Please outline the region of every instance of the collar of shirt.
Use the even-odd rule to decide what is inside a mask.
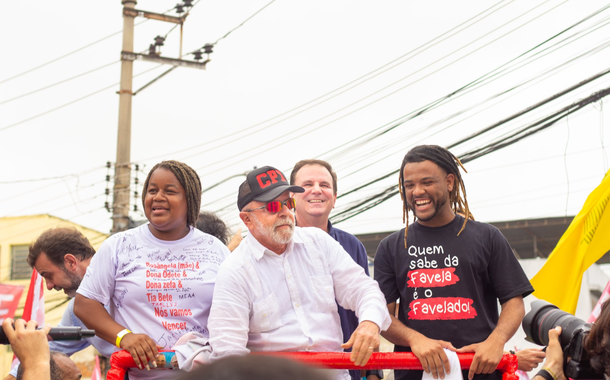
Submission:
[[[263,245],[250,233],[249,233],[244,240],[250,249],[255,260],[258,261],[263,257],[266,252],[268,252],[274,255],[278,255],[276,253],[270,250]],[[294,244],[300,244],[303,242],[300,236],[296,236],[299,234],[293,233],[293,237],[287,246],[286,251],[282,254],[285,254],[293,250]],[[294,226],[295,230],[300,227]]]

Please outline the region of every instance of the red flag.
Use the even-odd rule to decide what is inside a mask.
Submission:
[[[44,326],[44,285],[41,277],[36,270],[33,270],[26,300],[22,317],[26,321],[34,320],[38,322],[38,326],[40,327]]]
[[[101,372],[100,368],[99,357],[97,354],[95,357],[95,366],[93,369],[91,376],[91,380],[102,380]]]
[[[10,285],[0,284],[0,320],[7,318],[14,318],[14,314],[18,305],[20,299],[23,292],[23,287]]]
[[[599,315],[601,311],[601,307],[604,302],[609,299],[610,299],[610,281],[609,281],[606,286],[599,299],[591,315],[587,321],[588,322],[590,323],[595,322]]]
[[[33,270],[29,288],[24,307],[22,318],[26,321],[34,320],[38,322],[38,326],[40,327],[44,326],[44,285],[41,277],[36,270]],[[16,366],[19,361],[15,355],[10,369]]]

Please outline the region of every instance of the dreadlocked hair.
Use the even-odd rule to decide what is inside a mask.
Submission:
[[[185,191],[187,203],[187,225],[191,226],[195,226],[199,216],[201,202],[202,188],[199,176],[191,167],[184,163],[172,160],[167,160],[157,164],[150,170],[143,186],[142,201],[144,207],[149,182],[153,172],[158,168],[162,168],[171,171],[181,184]]]
[[[399,189],[403,206],[403,223],[406,223],[404,238],[404,244],[407,249],[407,233],[409,225],[409,218],[408,214],[409,208],[406,197],[404,185],[404,169],[407,163],[417,163],[425,161],[430,161],[434,163],[444,170],[449,174],[453,174],[456,180],[456,184],[450,192],[450,203],[454,212],[464,216],[464,222],[457,236],[459,236],[464,229],[468,219],[474,220],[474,216],[470,212],[466,196],[466,192],[464,184],[459,168],[461,168],[466,174],[467,172],[460,160],[445,148],[435,145],[421,145],[413,148],[404,156],[399,175]],[[416,217],[414,212],[414,222]]]

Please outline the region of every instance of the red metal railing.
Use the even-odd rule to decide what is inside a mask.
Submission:
[[[279,356],[302,362],[306,364],[321,366],[333,369],[404,369],[423,370],[420,362],[412,352],[375,352],[364,367],[355,367],[350,360],[350,353],[328,352],[257,352],[253,355],[270,355]],[[113,354],[110,359],[111,368],[107,376],[107,380],[123,380],[127,368],[137,368],[129,352],[123,350]],[[518,380],[516,373],[518,363],[516,355],[504,354],[497,368],[503,372],[502,380]],[[469,369],[475,353],[458,354],[457,353],[462,369]],[[166,353],[166,357],[172,357],[174,352],[161,350],[160,353]],[[171,359],[166,361],[169,363]]]

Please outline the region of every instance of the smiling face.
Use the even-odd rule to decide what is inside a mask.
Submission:
[[[163,168],[157,168],[151,175],[148,185],[144,202],[145,214],[150,223],[149,228],[154,236],[162,240],[178,240],[185,236],[189,231],[187,224],[187,203],[185,190],[176,177],[171,171]]]
[[[240,217],[251,233],[262,245],[274,252],[280,254],[284,252],[288,243],[292,240],[294,229],[294,214],[289,208],[283,205],[280,211],[276,213],[272,213],[264,209],[252,210],[258,207],[265,206],[266,202],[252,201],[243,210],[249,209],[253,211],[244,211],[240,212]],[[273,200],[283,202],[290,197],[289,192],[287,191]]]
[[[426,160],[421,162],[406,164],[403,170],[405,195],[409,208],[414,212],[420,224],[430,227],[437,227],[445,225],[453,220],[455,216],[451,208],[449,200],[449,194],[453,188],[455,179],[453,174],[448,174],[441,168],[431,161]]]
[[[49,260],[45,252],[41,252],[36,261],[34,267],[39,274],[44,278],[48,290],[54,289],[58,291],[63,290],[68,297],[74,297],[82,279],[74,272],[64,266],[57,265]]]
[[[329,171],[323,166],[314,164],[301,167],[296,174],[294,184],[304,188],[306,192],[293,194],[296,201],[296,214],[300,226],[316,226],[320,224],[326,225],[330,213],[335,206],[336,196],[335,189],[333,189],[333,180]]]

